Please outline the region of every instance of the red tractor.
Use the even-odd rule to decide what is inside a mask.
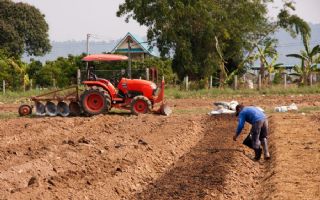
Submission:
[[[163,103],[164,97],[164,81],[163,79],[160,88],[153,82],[145,80],[121,78],[116,87],[108,80],[97,77],[94,73],[94,69],[89,67],[87,73],[87,80],[82,82],[86,86],[86,90],[80,95],[80,104],[84,112],[90,115],[95,115],[109,112],[111,108],[115,107],[116,108],[130,110],[134,114],[144,114],[152,111],[156,103],[161,103],[160,109],[156,111],[169,116],[171,112],[170,108]],[[119,55],[107,54],[96,54],[84,57],[83,60],[88,62],[95,61],[116,61],[127,60],[128,57]]]

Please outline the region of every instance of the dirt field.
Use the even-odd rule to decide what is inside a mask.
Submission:
[[[65,118],[58,117],[24,118],[15,117],[18,105],[0,104],[0,115],[4,117],[0,121],[0,199],[147,199],[296,199],[318,199],[320,194],[320,95],[297,95],[295,96],[270,96],[238,97],[219,99],[197,99],[169,100],[169,104],[173,107],[174,111],[170,117],[152,115],[132,116],[128,114],[117,114],[101,115],[89,118],[85,117]],[[253,152],[241,144],[249,129],[248,125],[237,142],[232,140],[237,121],[236,117],[232,115],[208,116],[207,113],[213,108],[212,103],[221,100],[226,101],[235,100],[250,105],[256,105],[265,109],[269,115],[271,161],[252,162]],[[272,111],[275,106],[288,105],[294,102],[299,106],[299,112],[277,113]]]

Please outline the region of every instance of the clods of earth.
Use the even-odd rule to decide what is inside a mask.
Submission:
[[[0,104],[0,113],[10,117],[0,119],[0,199],[169,199],[317,199],[320,195],[320,112],[319,95],[297,95],[299,96],[242,97],[222,99],[194,99],[168,100],[174,113],[169,117],[150,114],[137,116],[123,113],[83,117],[64,118],[60,117],[12,117],[19,105]],[[236,100],[247,105],[256,105],[262,107],[268,114],[270,130],[270,149],[272,158],[268,161],[262,160],[258,162],[253,161],[253,152],[241,144],[251,127],[247,126],[236,143],[232,139],[237,123],[237,117],[229,114],[210,116],[206,115],[213,107],[213,102],[221,100],[228,101]],[[282,113],[273,112],[274,106],[289,105],[294,102],[302,111]]]

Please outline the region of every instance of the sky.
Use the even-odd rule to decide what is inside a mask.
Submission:
[[[49,25],[49,34],[50,40],[54,41],[85,40],[88,33],[93,35],[92,39],[97,40],[103,40],[105,41],[116,40],[124,36],[127,32],[131,32],[142,37],[146,36],[147,28],[139,25],[138,23],[131,19],[129,23],[125,23],[125,17],[119,18],[115,15],[119,5],[125,1],[123,0],[48,0],[13,0],[16,2],[25,2],[35,6],[44,14],[46,20]],[[320,0],[296,0],[296,14],[309,22],[316,24],[320,24],[320,14],[319,10],[320,6]],[[275,0],[273,5],[269,6],[271,17],[275,17],[279,8],[282,4],[282,0]]]

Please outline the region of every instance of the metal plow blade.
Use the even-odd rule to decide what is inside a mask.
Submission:
[[[45,106],[45,110],[47,115],[52,117],[57,115],[58,112],[57,107],[53,102],[49,101],[48,100]]]
[[[65,117],[69,116],[70,112],[68,104],[67,104],[64,102],[59,102],[57,105],[57,111],[58,115],[61,115],[59,116]]]
[[[163,115],[168,116],[172,114],[172,110],[171,107],[166,104],[162,104],[158,110],[154,111],[155,114],[159,114]]]
[[[39,116],[45,116],[46,114],[45,109],[45,105],[40,102],[36,102],[35,104],[37,105],[35,105],[36,109],[36,115]]]

